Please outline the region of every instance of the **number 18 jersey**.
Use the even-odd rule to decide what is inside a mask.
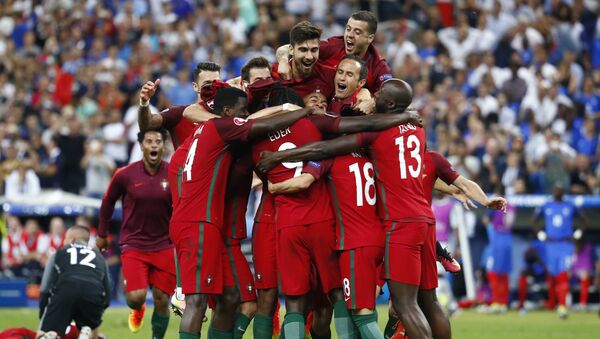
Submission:
[[[384,246],[384,236],[383,227],[377,214],[376,201],[375,175],[373,165],[368,157],[361,153],[353,153],[346,155],[338,156],[331,160],[321,161],[322,173],[326,173],[328,187],[336,220],[336,250],[348,250],[365,246]]]
[[[278,229],[285,227],[312,224],[333,219],[329,197],[325,184],[321,181],[317,181],[306,190],[299,193],[279,195],[274,198],[276,210],[276,224]],[[267,138],[253,145],[253,159],[255,163],[259,160],[261,151],[280,151],[299,147],[308,143],[322,140],[323,134],[336,133],[339,119],[327,116],[310,116],[299,120],[288,128],[270,133]],[[297,162],[286,162],[279,164],[267,173],[268,180],[277,183],[301,175],[303,167],[303,161]]]
[[[378,203],[379,216],[386,221],[435,223],[434,216],[425,196],[422,176],[425,151],[425,133],[422,128],[409,124],[404,124],[379,132],[367,132],[357,134],[357,142],[363,147],[370,148],[378,185],[379,205]]]

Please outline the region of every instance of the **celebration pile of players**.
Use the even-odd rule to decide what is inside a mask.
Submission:
[[[450,322],[436,297],[439,261],[447,271],[458,272],[461,266],[436,241],[436,221],[430,206],[434,189],[455,197],[468,206],[471,200],[500,212],[493,222],[503,225],[508,202],[502,197],[488,198],[477,184],[459,175],[442,155],[428,148],[419,113],[411,110],[412,88],[404,81],[392,77],[391,70],[372,43],[377,29],[377,20],[371,12],[358,11],[348,19],[344,35],[321,41],[321,29],[309,22],[299,22],[289,31],[290,44],[279,48],[275,65],[260,57],[250,59],[243,68],[241,78],[223,81],[218,63],[204,62],[196,65],[194,86],[199,102],[186,106],[173,107],[152,115],[148,103],[160,85],[160,79],[146,82],[140,90],[138,118],[143,159],[116,171],[102,202],[96,246],[106,250],[109,227],[117,200],[123,200],[123,216],[119,244],[121,248],[126,298],[130,308],[129,327],[134,334],[140,330],[144,316],[146,295],[151,285],[154,307],[151,322],[153,338],[176,337],[175,333],[166,335],[171,305],[182,316],[178,338],[199,338],[208,308],[212,309],[208,338],[241,338],[252,320],[254,338],[271,338],[279,333],[286,338],[305,338],[305,331],[315,338],[331,338],[331,320],[338,338],[451,338]],[[253,275],[239,245],[247,237],[245,215],[251,188],[262,183],[263,190],[252,228]],[[390,320],[384,331],[378,327],[375,299],[384,283],[390,290]],[[41,333],[53,330],[61,336],[71,319],[66,315],[42,318]],[[92,253],[74,250],[67,254],[71,263],[91,267]],[[176,150],[169,164],[161,160],[168,131]],[[280,330],[278,316],[280,293],[285,297],[285,316]],[[88,325],[97,336],[102,312]],[[55,285],[42,284],[42,294],[56,293]],[[102,311],[107,305],[104,299],[97,303]],[[553,212],[548,208],[544,217],[551,218]],[[78,325],[87,319],[79,316]]]

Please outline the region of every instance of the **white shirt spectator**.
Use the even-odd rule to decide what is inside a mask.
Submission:
[[[137,134],[140,130],[137,121],[138,105],[133,105],[127,109],[123,120],[127,130],[127,137],[129,142],[133,144],[130,154],[129,159],[129,163],[141,160],[142,158],[142,153],[141,149],[137,140]],[[158,109],[154,106],[150,104],[149,109],[152,114],[157,114],[159,113]],[[161,84],[162,86],[162,79]]]
[[[414,43],[410,41],[405,39],[403,34],[398,36],[398,40],[389,44],[386,51],[387,59],[391,61],[392,67],[401,67],[404,63],[406,57],[411,56],[418,59],[418,51],[417,47]]]
[[[500,89],[503,83],[511,78],[511,71],[507,68],[501,68],[496,66],[490,67],[485,64],[481,64],[469,75],[468,80],[469,85],[474,88],[478,87],[482,80],[485,75],[490,72],[494,81],[494,86]]]
[[[556,101],[549,96],[545,94],[541,99],[537,92],[537,90],[535,94],[528,94],[534,91],[530,91],[524,98],[521,106],[521,110],[525,110],[530,109],[532,112],[536,123],[542,127],[546,127],[550,125],[556,116],[558,112],[558,105]]]
[[[457,29],[453,27],[449,27],[443,29],[438,32],[438,36],[440,41],[449,51],[453,66],[454,68],[464,69],[466,65],[465,61],[468,54],[474,51],[478,42],[477,39],[477,34],[474,33],[474,29],[469,28],[464,39],[459,41],[459,34]]]
[[[39,194],[41,190],[40,182],[38,177],[32,169],[27,169],[21,174],[19,169],[17,169],[12,171],[9,175],[6,180],[5,189],[5,194],[8,199],[13,198],[20,195],[30,196],[34,196]]]
[[[517,25],[517,21],[513,14],[514,13],[509,13],[502,11],[496,16],[492,13],[489,14],[487,18],[488,23],[487,27],[496,34],[495,35],[501,39],[505,34]]]
[[[246,31],[247,27],[245,22],[239,16],[235,18],[226,18],[220,22],[219,26],[221,33],[228,32],[231,38],[234,43],[239,44],[246,44],[247,42]]]
[[[111,158],[115,161],[119,162],[123,162],[127,161],[128,154],[127,153],[127,144],[125,140],[126,133],[125,126],[121,121],[115,122],[105,125],[102,130],[104,140],[106,141],[105,148],[105,154]]]
[[[493,96],[489,94],[485,95],[486,96],[475,98],[475,103],[480,109],[482,116],[485,117],[491,113],[498,113],[499,109],[499,104],[497,99]]]
[[[539,31],[532,27],[527,27],[524,33],[516,33],[511,43],[511,47],[518,51],[522,51],[524,48],[524,43],[526,39],[529,47],[532,51],[537,45],[543,44],[544,40],[543,36]]]

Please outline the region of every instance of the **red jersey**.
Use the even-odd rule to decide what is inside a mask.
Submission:
[[[336,69],[333,67],[326,66],[317,61],[313,68],[312,73],[309,77],[301,79],[281,80],[278,73],[278,63],[272,64],[272,77],[277,80],[280,80],[282,85],[291,88],[303,98],[309,94],[314,92],[318,89],[322,93],[323,93],[328,100],[333,96],[335,88],[334,84],[334,80]],[[290,60],[290,69],[292,66]]]
[[[359,88],[357,91],[350,96],[344,99],[339,99],[335,97],[331,99],[331,101],[328,107],[328,110],[333,113],[334,113],[338,116],[342,116],[342,111],[349,108],[351,109],[354,105],[356,102],[357,95],[360,90]]]
[[[183,141],[187,139],[192,134],[196,127],[194,123],[187,119],[183,117],[183,112],[187,106],[174,106],[166,109],[160,112],[163,119],[162,126],[160,127],[167,129],[169,132],[174,148],[177,149]]]
[[[169,172],[174,174],[176,173],[181,178],[183,168],[188,152],[193,140],[193,133],[185,139],[185,141],[176,148],[171,158],[169,165]],[[181,181],[179,181],[177,187],[171,187],[171,194],[172,196],[173,210],[179,202],[180,197],[181,193]],[[195,127],[194,131],[200,126],[198,125],[194,125]]]
[[[325,184],[321,181],[318,181],[307,190],[293,194],[279,195],[275,197],[276,217],[276,223],[278,228],[291,226],[312,224],[333,219],[329,198]],[[258,162],[261,151],[278,151],[298,147],[311,142],[322,140],[324,134],[336,134],[340,118],[334,118],[330,116],[317,116],[313,115],[299,120],[288,128],[270,133],[266,139],[254,144],[253,151],[253,161]],[[303,162],[286,162],[278,165],[268,172],[268,180],[275,183],[281,182],[301,174],[303,167]]]
[[[266,188],[266,185],[263,181],[263,187],[260,204],[257,209],[254,220],[255,223],[275,223],[276,209],[275,211],[274,197],[270,194]]]
[[[381,132],[367,132],[357,134],[357,140],[359,145],[370,148],[377,179],[379,199],[378,209],[380,218],[386,221],[407,222],[419,222],[434,223],[434,216],[425,197],[422,175],[423,169],[423,161],[425,153],[425,133],[423,129],[409,123],[393,127]]]
[[[346,250],[366,246],[384,246],[384,235],[383,228],[377,213],[375,179],[374,167],[369,158],[359,152],[336,157],[334,159],[322,161],[320,165],[320,172],[326,174],[329,191],[336,220],[336,250]]]
[[[235,159],[230,169],[229,173],[225,203],[224,225],[227,237],[234,239],[244,239],[247,237],[246,226],[246,213],[248,201],[252,183],[253,165],[248,147],[240,146],[234,153]]]
[[[372,94],[379,90],[383,81],[392,78],[392,71],[385,59],[380,55],[375,47],[371,44],[370,44],[365,55],[364,61],[366,62],[368,69],[368,74],[365,86]],[[343,36],[335,36],[320,42],[320,49],[319,60],[326,65],[335,69],[339,63],[346,54],[344,40]]]
[[[224,204],[228,173],[233,159],[230,147],[231,141],[246,141],[248,137],[253,121],[235,117],[225,117],[217,119],[213,119],[201,124],[194,134],[182,172],[182,184],[180,201],[173,213],[172,222],[198,221],[205,221],[222,228],[223,224]]]
[[[122,199],[122,219],[119,243],[122,252],[131,249],[141,251],[157,251],[172,247],[169,236],[169,221],[172,211],[171,197],[167,177],[169,163],[163,161],[157,173],[152,175],[147,172],[142,161],[138,161],[117,170],[113,176],[103,199],[99,215],[98,236],[107,238],[115,206],[117,200]]]
[[[432,197],[435,181],[439,178],[443,180],[446,184],[450,185],[459,177],[459,173],[455,171],[451,164],[440,154],[434,151],[426,150],[423,165],[423,185],[425,196],[431,206]]]

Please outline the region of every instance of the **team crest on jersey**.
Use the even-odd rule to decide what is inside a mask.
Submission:
[[[214,99],[210,99],[205,102],[207,107],[208,107],[211,111],[214,110]]]
[[[247,121],[247,119],[240,118],[238,117],[234,117],[233,120],[234,124],[239,125],[237,126],[241,126],[244,125]]]
[[[162,191],[167,191],[168,187],[168,181],[166,179],[162,179],[160,183],[161,187],[164,190]]]

